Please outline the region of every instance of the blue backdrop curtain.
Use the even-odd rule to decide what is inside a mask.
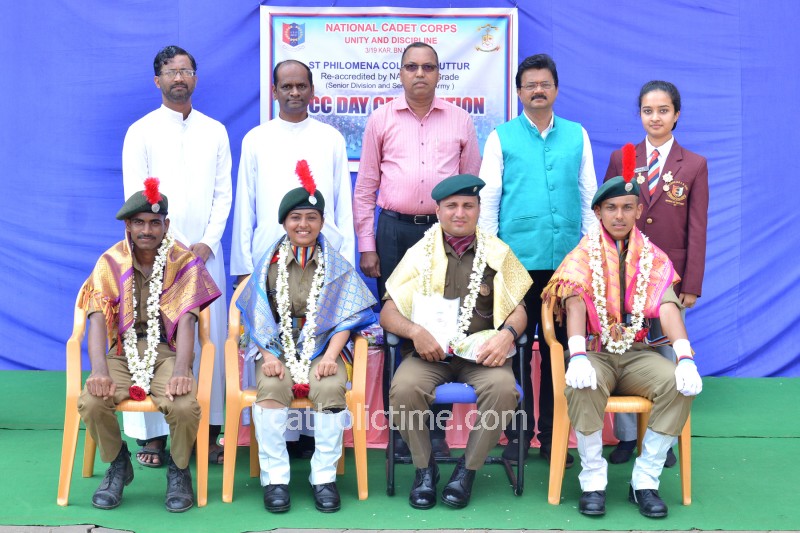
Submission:
[[[549,52],[557,62],[561,84],[555,113],[584,124],[591,138],[598,178],[602,178],[612,150],[644,136],[635,105],[639,87],[651,78],[674,81],[683,95],[683,109],[675,136],[682,145],[709,158],[711,196],[707,264],[703,295],[687,319],[702,374],[738,376],[799,376],[800,267],[795,259],[800,218],[790,199],[796,189],[782,184],[793,179],[800,83],[795,67],[800,47],[794,28],[800,17],[800,3],[793,0],[753,1],[615,0],[595,3],[576,0],[419,2],[335,2],[335,6],[460,7],[519,7],[519,59],[534,53]],[[3,2],[0,8],[0,160],[2,176],[0,199],[0,369],[63,369],[65,339],[69,336],[75,295],[100,253],[123,236],[123,226],[113,218],[122,201],[121,146],[128,125],[160,104],[160,94],[153,84],[152,58],[163,45],[177,44],[192,52],[198,62],[199,83],[193,100],[196,108],[226,124],[231,142],[235,181],[241,138],[259,121],[259,4],[252,0],[206,0],[114,2]],[[283,0],[279,5],[312,7],[320,2]],[[227,252],[231,240],[229,230],[223,240]]]

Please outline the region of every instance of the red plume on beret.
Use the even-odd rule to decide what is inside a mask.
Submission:
[[[626,183],[630,183],[634,176],[634,172],[636,161],[635,147],[631,142],[622,147],[622,176],[625,182]]]
[[[145,197],[150,204],[156,204],[160,202],[162,198],[159,188],[160,180],[155,177],[149,177],[144,181],[145,189],[143,193]]]
[[[308,164],[306,160],[301,160],[297,162],[296,169],[296,173],[300,180],[302,187],[306,189],[311,197],[313,197],[316,191],[316,185],[312,175]]]

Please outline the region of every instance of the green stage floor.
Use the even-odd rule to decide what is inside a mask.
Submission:
[[[265,512],[258,480],[249,478],[247,449],[239,449],[233,502],[225,505],[221,500],[222,468],[210,465],[209,506],[176,516],[164,511],[165,470],[135,466],[135,480],[126,490],[122,507],[108,512],[93,509],[90,500],[105,467],[97,458],[95,477],[86,479],[80,476],[81,435],[68,508],[55,505],[63,419],[64,375],[58,372],[0,372],[0,404],[7,406],[0,414],[0,451],[2,470],[0,493],[0,526],[94,524],[114,529],[142,532],[183,531],[261,531],[279,528],[298,529],[428,530],[450,529],[507,530],[800,530],[800,492],[796,488],[800,473],[800,415],[796,406],[800,391],[800,379],[773,378],[761,379],[706,378],[704,390],[693,409],[693,504],[687,507],[680,505],[680,481],[677,468],[664,471],[660,493],[670,508],[670,516],[662,520],[645,519],[626,498],[631,465],[609,465],[607,516],[593,519],[578,514],[578,466],[566,472],[561,506],[546,504],[548,466],[534,453],[527,462],[524,495],[515,497],[501,468],[488,466],[477,475],[470,507],[457,511],[440,505],[429,511],[412,510],[405,499],[413,479],[413,467],[397,466],[397,496],[385,495],[384,458],[382,450],[369,450],[369,500],[357,501],[352,451],[348,449],[347,472],[338,482],[344,501],[341,512],[327,515],[316,512],[307,481],[309,461],[293,461],[292,511],[278,516]],[[444,464],[442,476],[446,480],[453,466]]]

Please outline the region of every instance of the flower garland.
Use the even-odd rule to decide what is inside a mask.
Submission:
[[[299,357],[292,332],[292,319],[290,311],[290,298],[288,288],[288,270],[286,264],[286,260],[291,253],[291,242],[286,238],[279,248],[276,296],[280,326],[281,341],[284,349],[285,363],[289,370],[294,383],[293,392],[297,398],[308,396],[308,390],[310,364],[315,348],[314,334],[316,327],[316,321],[317,302],[324,280],[325,269],[323,252],[318,254],[317,267],[314,274],[306,305],[306,320],[301,332],[305,339]]]
[[[629,350],[633,343],[639,339],[638,335],[644,324],[644,308],[647,296],[646,292],[653,261],[652,245],[647,237],[643,235],[644,242],[640,256],[639,266],[640,270],[636,282],[636,292],[634,297],[632,313],[632,322],[630,326],[626,327],[621,324],[610,325],[606,306],[605,281],[603,274],[603,269],[601,249],[601,233],[598,225],[589,232],[589,264],[592,274],[593,303],[597,312],[601,327],[601,343],[611,353],[622,354]]]
[[[140,401],[144,400],[150,391],[150,383],[153,376],[154,365],[157,358],[157,347],[161,339],[160,330],[160,298],[163,288],[163,277],[169,251],[175,243],[174,235],[167,233],[162,241],[154,261],[153,270],[149,284],[149,296],[147,302],[147,344],[143,357],[140,357],[137,345],[137,334],[133,325],[126,330],[123,336],[123,344],[129,370],[132,375],[133,384],[129,389],[130,396],[133,400]],[[137,322],[137,303],[134,289],[131,293],[133,312],[133,324]]]
[[[449,341],[450,349],[457,343],[467,337],[466,333],[469,328],[481,285],[486,264],[486,238],[480,229],[476,227],[476,238],[475,257],[468,287],[468,292],[459,311],[458,330],[455,336]],[[440,224],[436,223],[428,229],[423,237],[423,247],[424,255],[430,259],[426,264],[421,277],[421,288],[423,296],[430,296],[432,292],[432,270],[434,237],[440,229]]]

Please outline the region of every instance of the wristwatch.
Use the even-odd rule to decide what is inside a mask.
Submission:
[[[512,333],[513,339],[516,342],[518,335],[517,331],[511,326],[510,325],[506,325],[504,326],[503,326],[502,330],[508,330]]]

